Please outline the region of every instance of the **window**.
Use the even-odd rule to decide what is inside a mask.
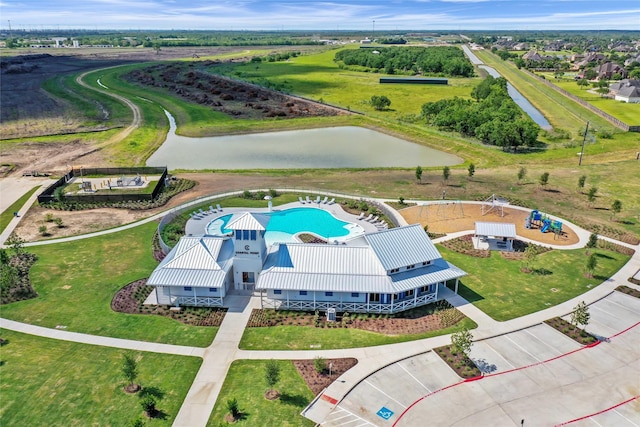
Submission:
[[[192,291],[192,287],[190,286],[185,286],[184,289],[184,291]]]
[[[406,291],[406,297],[412,297],[414,294],[415,290],[413,289]]]
[[[407,270],[415,268],[415,265],[408,265],[406,268]]]
[[[333,292],[325,292],[325,296],[330,297],[334,296],[333,295]]]
[[[304,296],[308,295],[307,294],[307,291],[299,291],[299,295]]]
[[[357,298],[359,297],[359,293],[351,293],[351,297],[353,298]]]
[[[253,272],[243,272],[242,275],[242,279],[243,283],[255,283],[255,273]]]
[[[249,230],[243,230],[243,240],[249,240]]]
[[[214,293],[218,292],[217,291],[217,288],[209,288],[209,292]]]
[[[257,236],[256,230],[250,230],[250,240],[254,241],[256,240],[256,236]]]
[[[235,236],[236,240],[242,240],[242,231],[240,230],[236,230],[235,232]]]
[[[275,291],[274,289],[274,294],[277,295],[278,295],[282,294],[282,290],[280,290],[276,289]]]
[[[373,293],[369,294],[369,302],[380,302],[380,294],[378,293]]]
[[[430,259],[429,261],[425,261],[421,264],[424,266],[432,264],[431,263]]]
[[[391,274],[399,272],[399,268],[393,268],[395,269],[391,269],[390,272]]]

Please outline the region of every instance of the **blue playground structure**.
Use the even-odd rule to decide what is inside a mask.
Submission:
[[[532,210],[531,214],[526,218],[525,223],[525,228],[530,229],[535,226],[540,227],[540,232],[545,233],[551,231],[558,235],[562,234],[562,222],[560,221],[552,220],[545,214],[536,210]]]

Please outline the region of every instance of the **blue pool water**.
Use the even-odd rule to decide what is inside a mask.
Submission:
[[[267,246],[277,242],[295,242],[294,235],[303,232],[313,233],[326,239],[341,239],[361,234],[364,232],[361,226],[340,220],[326,211],[321,209],[300,207],[267,213],[271,218],[266,228],[265,238]],[[211,221],[206,227],[206,234],[220,236],[233,232],[225,228],[234,214],[228,214]]]

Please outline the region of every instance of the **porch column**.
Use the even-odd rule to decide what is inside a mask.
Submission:
[[[416,307],[417,301],[417,297],[419,288],[416,288],[414,291],[414,296],[413,307]]]
[[[193,289],[194,301],[194,305],[198,306],[197,297],[197,287],[194,286]]]
[[[459,278],[456,278],[455,291],[456,294],[458,294],[458,288],[459,282]]]
[[[316,309],[316,291],[313,291],[313,308],[315,312]]]
[[[436,283],[435,294],[435,301],[438,301],[438,295],[439,283]],[[446,281],[442,283],[445,285],[446,287]]]
[[[156,294],[156,305],[160,305],[159,300],[159,289],[162,287],[157,287],[155,288]],[[164,288],[163,286],[162,288]]]
[[[391,293],[391,303],[390,310],[390,314],[393,313],[394,296],[394,293]]]
[[[264,295],[264,291],[262,288],[260,291],[260,297],[261,309],[265,308],[264,307],[263,297]]]
[[[169,297],[168,305],[172,305],[172,302],[171,297],[172,299],[171,292],[171,287],[169,286],[166,288],[168,289]]]
[[[287,309],[290,308],[289,294],[289,290],[287,290],[286,293]]]

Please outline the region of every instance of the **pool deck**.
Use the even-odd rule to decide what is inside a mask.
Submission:
[[[274,207],[272,211],[280,211],[295,208],[312,208],[321,209],[327,211],[337,218],[343,221],[359,225],[364,229],[365,233],[375,232],[380,230],[374,224],[358,218],[358,216],[348,213],[337,203],[331,204],[316,203],[312,201],[311,203],[292,202]],[[205,211],[203,216],[201,213],[200,218],[191,218],[186,222],[185,233],[189,236],[200,236],[205,234],[206,225],[215,219],[230,214],[249,212],[256,213],[262,213],[269,212],[268,208],[227,208],[223,206],[221,210],[217,210],[217,212]]]

